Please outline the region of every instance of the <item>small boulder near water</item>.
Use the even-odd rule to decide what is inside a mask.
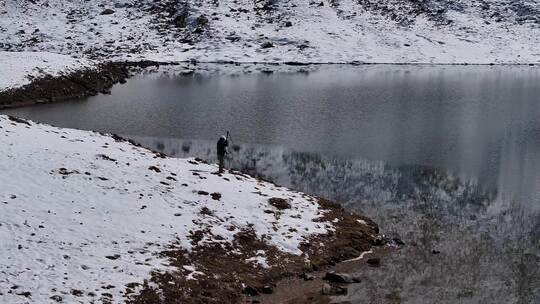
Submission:
[[[324,280],[335,283],[352,283],[353,281],[352,277],[350,275],[343,273],[339,273],[332,271],[328,272],[327,272],[323,279]]]
[[[253,287],[248,285],[249,286],[244,287],[244,289],[242,291],[243,294],[246,294],[251,296],[255,296],[259,294],[258,290],[257,289]]]
[[[368,265],[374,267],[378,267],[380,266],[380,262],[381,262],[380,258],[370,258],[366,261]]]

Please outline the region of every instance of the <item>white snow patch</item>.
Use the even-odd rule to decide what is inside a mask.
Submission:
[[[264,268],[270,268],[270,265],[269,265],[265,256],[257,256],[250,258],[246,259],[246,262],[252,262],[259,265],[260,266]]]
[[[257,250],[254,257],[246,259],[247,262],[253,262],[264,268],[270,268],[270,266],[267,261],[266,256],[266,252],[263,250]]]
[[[196,270],[195,266],[191,265],[184,265],[183,268],[188,271],[190,272],[186,277],[187,280],[196,280],[195,276],[198,275],[204,275],[204,273]]]

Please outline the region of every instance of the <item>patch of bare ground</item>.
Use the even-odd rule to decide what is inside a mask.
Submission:
[[[287,280],[297,280],[301,277],[327,269],[347,260],[356,258],[364,252],[382,244],[377,225],[367,217],[346,211],[339,205],[323,199],[318,199],[319,207],[324,215],[318,221],[332,225],[335,229],[326,234],[313,236],[301,244],[302,255],[295,255],[283,252],[268,244],[265,235],[258,237],[250,227],[236,232],[233,242],[228,242],[212,235],[209,229],[194,231],[191,236],[193,247],[191,251],[187,251],[178,244],[172,244],[162,253],[177,270],[170,272],[153,272],[151,278],[142,284],[128,284],[126,291],[126,302],[131,304],[168,303],[200,304],[205,303],[257,303],[262,295],[274,293],[276,286]],[[252,258],[264,254],[266,265],[262,265]],[[305,295],[314,291],[307,289]]]
[[[400,247],[381,246],[372,249],[369,253],[364,254],[361,258],[357,258],[342,262],[332,266],[326,267],[321,270],[303,274],[295,277],[290,277],[283,279],[277,283],[272,294],[261,294],[257,296],[244,299],[243,304],[253,303],[264,304],[343,304],[350,303],[346,298],[350,283],[334,282],[330,282],[325,278],[329,272],[340,274],[347,275],[351,278],[352,283],[362,284],[363,279],[362,275],[357,275],[365,271],[367,267],[377,267],[366,262],[371,259],[377,259],[382,260],[386,255],[395,253]]]

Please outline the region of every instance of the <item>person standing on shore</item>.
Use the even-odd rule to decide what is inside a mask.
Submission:
[[[224,160],[226,153],[227,155],[228,139],[227,140],[228,135],[228,131],[227,133],[227,138],[226,136],[221,136],[218,141],[217,144],[217,153],[219,164],[219,172],[220,174],[224,172]]]

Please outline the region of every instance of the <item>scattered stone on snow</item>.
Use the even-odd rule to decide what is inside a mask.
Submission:
[[[275,207],[280,210],[289,209],[291,208],[291,206],[288,200],[281,198],[273,197],[268,200],[269,204]]]

